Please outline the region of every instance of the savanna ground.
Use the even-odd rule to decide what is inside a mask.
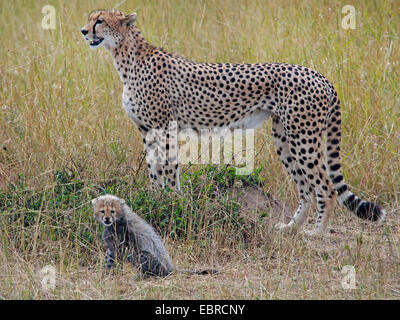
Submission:
[[[400,181],[400,33],[400,1],[394,1],[188,1],[100,1],[2,0],[0,7],[0,299],[343,299],[383,299],[400,297],[399,193]],[[222,167],[193,165],[185,168],[182,180],[184,197],[176,197],[167,191],[160,195],[150,194],[143,159],[141,137],[121,106],[122,87],[109,55],[104,48],[92,52],[79,34],[89,12],[98,8],[111,8],[119,3],[118,9],[126,13],[138,12],[138,24],[148,41],[197,61],[220,62],[285,62],[304,65],[316,69],[333,82],[341,97],[343,114],[342,162],[346,181],[354,192],[369,200],[378,200],[388,211],[387,221],[381,227],[361,220],[337,205],[326,238],[309,240],[300,234],[283,236],[273,229],[273,224],[281,218],[268,210],[252,210],[242,215],[243,202],[230,198],[225,186],[234,182],[233,192],[241,192],[240,184],[254,185],[261,182],[263,190],[294,209],[297,201],[296,189],[277,158],[270,135],[270,124],[266,123],[256,134],[256,172],[250,177],[238,178]],[[174,275],[167,278],[135,281],[135,270],[127,264],[112,277],[101,277],[104,249],[101,242],[101,228],[93,221],[90,203],[91,198],[107,192],[121,196],[142,216],[151,221],[163,237],[176,265],[186,268],[214,267],[221,271],[217,276],[194,276]],[[41,25],[43,5],[52,4],[56,10],[56,25],[54,30],[44,30]],[[350,3],[356,10],[356,29],[342,29],[342,7]],[[39,272],[48,264],[56,270],[56,287],[45,291],[41,282],[45,276]],[[341,287],[343,266],[354,266],[356,282],[354,290]]]

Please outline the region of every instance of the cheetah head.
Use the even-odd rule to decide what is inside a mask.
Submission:
[[[115,47],[124,40],[124,35],[129,27],[136,21],[136,12],[130,15],[126,15],[118,11],[97,10],[88,15],[88,23],[80,30],[85,40],[89,42],[90,48],[97,49],[103,45],[108,49]]]
[[[99,197],[92,200],[92,204],[94,213],[94,217],[99,223],[104,225],[105,227],[109,227],[119,222],[123,222],[125,218],[125,215],[123,207],[125,203],[123,199],[110,195],[105,195]]]

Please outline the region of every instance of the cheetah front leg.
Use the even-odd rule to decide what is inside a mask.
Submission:
[[[162,169],[162,161],[163,159],[162,148],[163,142],[162,144],[163,137],[161,133],[157,130],[152,130],[148,131],[143,129],[139,131],[141,131],[143,138],[144,147],[147,167],[149,175],[151,188],[153,191],[157,191],[164,186],[163,174]]]
[[[167,158],[165,162],[162,167],[163,174],[165,179],[166,186],[170,187],[176,192],[180,195],[180,179],[178,151],[178,127],[176,121],[170,121],[168,129],[168,133],[166,134],[165,147],[165,153]]]
[[[154,191],[167,186],[171,187],[176,192],[180,193],[179,173],[178,152],[177,131],[169,126],[168,131],[164,130],[153,130],[142,132],[144,145],[146,154],[146,161],[152,188]]]
[[[163,167],[163,171],[165,178],[166,185],[171,187],[173,190],[179,194],[181,193],[180,188],[180,183],[179,174],[180,176],[179,167],[180,169],[179,164],[166,164],[161,167]]]
[[[169,147],[168,142],[165,146],[161,145],[157,145],[157,143],[149,143],[145,145],[146,151],[146,160],[150,178],[152,185],[152,190],[158,190],[167,186],[172,188],[175,192],[180,193],[180,182],[179,178],[180,176],[178,159],[176,155],[175,157],[168,156],[168,151]],[[166,157],[168,157],[166,161]]]
[[[153,154],[152,155],[150,150],[149,152],[150,147],[146,149],[146,160],[149,176],[150,182],[150,186],[152,191],[159,191],[161,187],[162,189],[164,186],[164,182],[163,175],[162,171],[163,167],[160,160],[157,158],[155,158]]]

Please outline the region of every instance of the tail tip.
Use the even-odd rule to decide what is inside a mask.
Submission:
[[[379,205],[373,202],[370,202],[364,201],[357,207],[357,211],[356,213],[358,216],[371,221],[375,222],[379,224],[381,223],[385,220],[387,213],[385,209]]]
[[[203,275],[219,274],[218,273],[218,271],[214,269],[206,269],[204,270],[200,270],[198,273],[198,274]]]
[[[375,221],[379,224],[381,224],[386,218],[387,213],[385,209],[380,206],[379,207],[380,211],[380,215],[379,215],[377,220]]]

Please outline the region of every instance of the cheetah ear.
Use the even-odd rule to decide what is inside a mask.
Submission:
[[[125,204],[125,200],[123,199],[119,199],[121,207],[122,206]]]
[[[97,201],[97,198],[93,199],[91,202],[92,206],[94,206]]]
[[[137,15],[135,12],[131,14],[126,16],[124,20],[122,21],[122,25],[125,26],[130,26],[136,21]]]

